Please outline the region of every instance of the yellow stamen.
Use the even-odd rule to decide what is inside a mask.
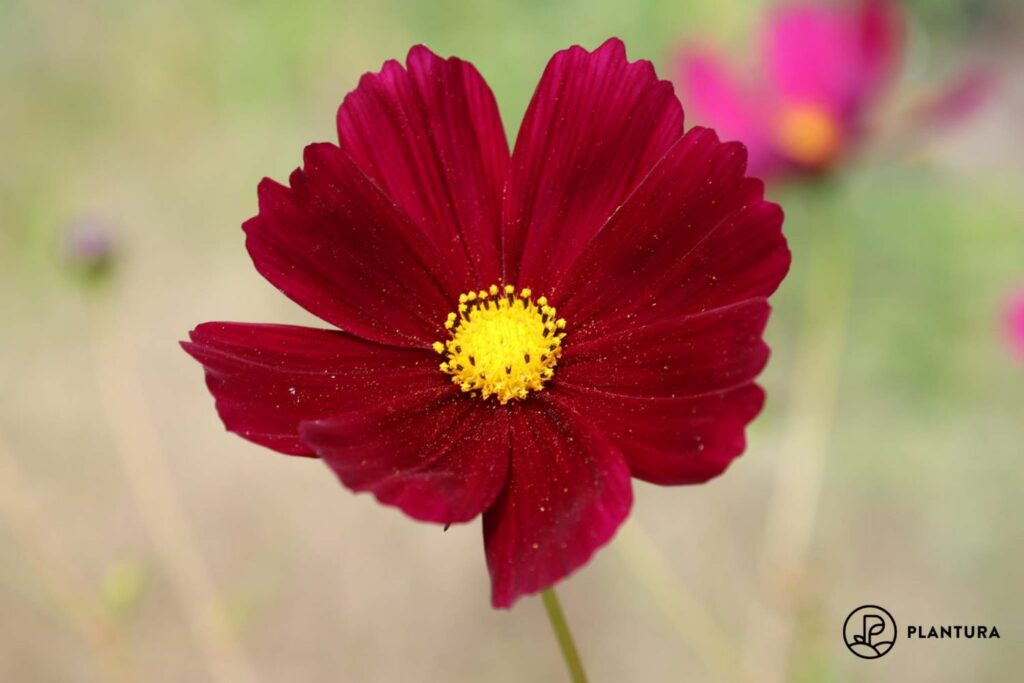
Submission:
[[[522,288],[517,299],[513,285],[492,285],[487,289],[460,295],[457,313],[449,313],[445,323],[451,339],[433,344],[434,351],[447,357],[440,367],[462,391],[484,399],[494,397],[503,405],[514,399],[523,399],[532,391],[539,391],[550,378],[561,354],[561,343],[565,336],[566,320],[556,317],[556,311],[543,296],[534,303],[530,289]]]
[[[836,116],[822,106],[808,103],[791,105],[784,108],[777,119],[776,134],[778,143],[787,156],[806,166],[821,166],[836,158],[844,143],[842,129]]]

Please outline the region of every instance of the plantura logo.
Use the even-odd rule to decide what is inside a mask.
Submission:
[[[918,624],[917,626],[908,626],[907,633],[907,638],[928,639],[1001,639],[997,626],[976,625],[945,625],[937,626],[933,625],[927,628]]]
[[[898,628],[894,618],[886,609],[876,605],[864,605],[853,610],[847,617],[843,626],[844,641],[848,649],[855,655],[864,659],[876,659],[882,657],[892,649],[897,637]],[[938,639],[1001,639],[997,625],[973,625],[953,624],[924,626],[919,624],[906,626],[906,637],[908,641]]]
[[[892,649],[897,636],[897,625],[891,614],[885,609],[875,605],[866,605],[857,608],[846,617],[843,628],[845,644],[852,653],[863,659],[876,659],[882,657]]]

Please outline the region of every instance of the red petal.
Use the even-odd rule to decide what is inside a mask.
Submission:
[[[506,408],[465,397],[450,383],[445,387],[431,396],[415,396],[391,404],[303,424],[301,430],[303,438],[332,469],[346,486],[355,491],[371,491],[381,503],[396,506],[415,519],[441,523],[465,522],[477,516],[495,500],[506,477],[509,455],[509,434]]]
[[[763,200],[763,186],[759,180],[744,179],[744,155],[740,144],[719,142],[713,131],[696,128],[686,134],[587,247],[552,296],[561,314],[572,323],[566,349],[602,334],[628,329],[671,317],[689,315],[753,298],[768,297],[777,287],[789,268],[790,255],[781,230],[783,215],[778,206]]]
[[[578,390],[555,384],[550,390],[564,395],[579,412],[588,416],[623,452],[633,476],[656,484],[672,485],[701,483],[720,474],[745,448],[744,427],[761,411],[765,394],[758,385],[748,384],[735,390],[692,398],[662,399],[642,399],[588,390]]]
[[[447,385],[437,367],[436,353],[387,347],[369,343],[340,332],[292,326],[215,322],[202,324],[190,333],[191,342],[182,342],[184,349],[204,366],[207,386],[215,398],[218,412],[227,429],[249,440],[287,454],[312,456],[313,452],[298,436],[298,426],[300,422],[372,405],[389,404],[401,397],[433,390]]]
[[[492,601],[495,607],[509,607],[520,597],[547,588],[587,562],[595,551],[609,541],[628,513],[632,503],[632,493],[628,468],[617,448],[592,425],[570,409],[543,401],[537,401],[515,406],[511,413],[512,456],[508,481],[498,500],[484,515],[485,550],[492,580]]]
[[[660,398],[691,397],[725,391],[747,384],[764,368],[769,350],[761,338],[770,308],[764,299],[753,299],[702,313],[671,319],[641,327],[629,327],[618,333],[598,337],[583,343],[566,344],[564,353],[555,372],[555,382],[635,397]]]
[[[469,283],[468,288],[483,287],[500,280],[499,247],[502,193],[507,175],[509,151],[498,109],[489,87],[472,65],[453,57],[445,61],[421,45],[410,49],[406,68],[396,61],[388,61],[379,73],[363,75],[358,88],[346,97],[337,115],[339,140],[354,160],[417,223],[437,250],[450,254],[450,261],[468,263],[476,285]]]
[[[299,304],[322,319],[356,335],[376,341],[401,345],[427,346],[443,334],[442,322],[454,299],[465,285],[450,262],[443,261],[405,214],[364,175],[343,150],[330,144],[315,144],[305,148],[305,167],[292,173],[289,189],[265,178],[259,187],[260,214],[246,223],[247,248],[261,274]]]
[[[514,150],[505,207],[504,263],[506,281],[549,294],[548,288],[683,131],[683,113],[670,83],[658,80],[649,61],[628,62],[622,42],[613,38],[592,53],[577,46],[557,53],[549,63],[524,118]]]

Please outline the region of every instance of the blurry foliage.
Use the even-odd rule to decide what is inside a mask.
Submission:
[[[147,575],[143,567],[136,562],[125,561],[116,563],[110,566],[105,574],[102,586],[103,605],[114,615],[120,618],[126,618],[135,610],[143,594],[147,581]]]
[[[968,30],[983,18],[1010,6],[1011,0],[905,0],[904,4],[915,14],[919,16],[935,28],[940,28],[962,32]]]

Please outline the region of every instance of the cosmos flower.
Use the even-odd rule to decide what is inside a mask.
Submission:
[[[759,73],[748,81],[738,80],[712,51],[705,49],[685,49],[678,59],[678,76],[684,100],[727,139],[741,139],[749,148],[751,172],[769,175],[790,172],[819,172],[832,166],[855,147],[866,133],[868,114],[899,65],[903,49],[903,18],[895,5],[886,0],[861,0],[852,4],[810,2],[779,7],[765,21],[759,49]]]
[[[632,503],[631,477],[662,485],[695,484],[716,476],[744,449],[744,427],[762,409],[763,391],[753,382],[769,356],[761,335],[770,311],[767,300],[790,266],[780,208],[764,200],[762,182],[745,176],[745,149],[699,127],[684,133],[683,112],[670,83],[658,80],[649,61],[628,62],[622,42],[612,39],[593,52],[575,46],[553,56],[532,98],[511,155],[493,94],[472,64],[413,47],[404,66],[395,60],[363,78],[337,112],[339,144],[311,144],[286,187],[266,178],[259,186],[259,214],[243,225],[255,268],[284,294],[337,329],[218,322],[199,325],[182,346],[201,363],[226,429],[282,453],[321,458],[352,491],[366,491],[417,520],[449,525],[481,517],[494,606],[508,607],[520,596],[541,591],[584,564],[626,518]]]
[[[1024,287],[1022,287],[1010,297],[1005,309],[1004,324],[1007,341],[1012,352],[1019,360],[1024,361]]]

